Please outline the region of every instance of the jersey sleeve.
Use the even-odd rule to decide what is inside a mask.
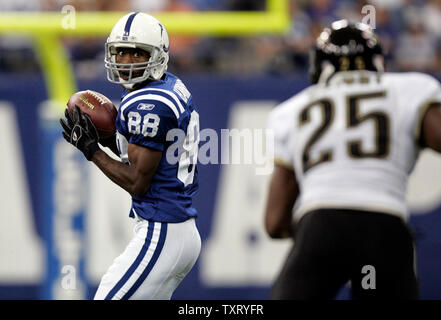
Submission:
[[[400,105],[403,109],[403,122],[411,132],[414,135],[415,141],[419,141],[421,130],[422,121],[426,112],[432,103],[437,102],[441,103],[441,87],[439,81],[431,76],[421,73],[413,73],[408,75],[408,77],[403,77],[401,86],[397,89],[399,90],[398,94],[400,98]]]
[[[167,100],[161,101],[144,99],[133,102],[130,102],[120,108],[116,125],[117,130],[126,138],[129,144],[135,144],[160,151],[164,151],[167,140],[166,139],[168,131],[178,126],[177,119],[180,116],[174,112],[173,104]]]
[[[274,163],[288,168],[293,169],[293,158],[292,154],[293,150],[293,147],[291,143],[292,139],[292,128],[287,120],[290,118],[285,107],[279,106],[270,112],[268,120],[268,129],[274,138]]]

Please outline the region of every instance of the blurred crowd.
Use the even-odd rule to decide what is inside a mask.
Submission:
[[[441,0],[354,0],[300,0],[296,1],[290,0],[291,28],[284,36],[223,37],[185,36],[171,35],[170,61],[169,70],[176,73],[206,73],[224,75],[242,75],[281,74],[306,71],[308,67],[308,51],[322,28],[335,20],[345,18],[355,21],[365,21],[367,4],[375,7],[375,20],[369,22],[381,38],[386,52],[388,71],[421,71],[441,76]],[[68,4],[74,6],[77,11],[141,11],[153,14],[163,11],[228,11],[265,10],[266,0],[159,0],[155,1],[135,0],[110,1],[106,0],[1,0],[0,11],[61,11],[62,7]],[[78,76],[88,78],[103,77],[104,73],[103,61],[105,36],[101,38],[67,38],[63,39]],[[32,48],[32,43],[25,38],[6,36],[0,36],[0,72],[29,72],[38,71],[38,63]]]

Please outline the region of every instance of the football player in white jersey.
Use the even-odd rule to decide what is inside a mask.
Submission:
[[[271,179],[265,218],[265,228],[272,238],[294,237],[294,245],[271,291],[270,299],[333,299],[343,285],[350,280],[353,299],[375,298],[418,299],[419,293],[415,269],[413,238],[407,225],[406,190],[408,179],[421,149],[427,147],[441,153],[441,84],[431,76],[420,73],[394,73],[384,72],[382,48],[378,38],[367,25],[340,20],[323,30],[311,52],[310,75],[312,85],[275,108],[270,114],[269,125],[275,135],[275,170]]]

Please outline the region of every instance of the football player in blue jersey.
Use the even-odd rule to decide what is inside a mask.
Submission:
[[[70,138],[76,133],[77,140],[74,145],[110,179],[132,195],[132,204],[130,214],[136,221],[133,238],[123,253],[116,258],[101,280],[94,299],[170,299],[175,289],[192,268],[200,254],[201,240],[195,222],[197,213],[192,204],[192,198],[198,187],[198,174],[196,166],[199,138],[199,114],[185,85],[173,74],[166,72],[169,55],[169,38],[165,28],[156,18],[144,13],[128,13],[115,24],[105,45],[105,64],[108,80],[124,87],[116,121],[117,135],[109,140],[99,140],[94,126],[89,117],[76,107],[73,113],[65,112],[67,122],[63,121],[64,135]],[[108,147],[120,156],[121,161],[114,160],[98,147],[98,143]],[[178,135],[169,132],[182,132],[181,139],[175,139]],[[174,152],[168,152],[169,146],[175,145]]]

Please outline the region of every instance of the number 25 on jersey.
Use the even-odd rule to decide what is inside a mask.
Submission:
[[[373,151],[366,151],[361,140],[351,140],[346,142],[346,149],[349,156],[354,159],[369,158],[384,158],[389,154],[390,144],[390,123],[388,115],[384,112],[378,111],[369,112],[364,114],[360,112],[359,102],[366,99],[385,98],[385,91],[371,93],[365,94],[351,95],[347,97],[345,109],[346,115],[346,125],[347,129],[355,128],[367,121],[372,121],[375,125],[375,136],[369,138],[374,139],[375,147]],[[306,143],[303,152],[302,157],[303,173],[315,166],[323,162],[332,161],[333,155],[333,150],[325,150],[321,152],[319,157],[316,161],[311,160],[310,152],[316,142],[327,133],[334,120],[335,108],[335,103],[329,98],[324,98],[309,104],[300,112],[299,119],[299,127],[301,127],[310,121],[310,113],[312,108],[318,107],[321,111],[321,122],[317,129],[315,129]]]

